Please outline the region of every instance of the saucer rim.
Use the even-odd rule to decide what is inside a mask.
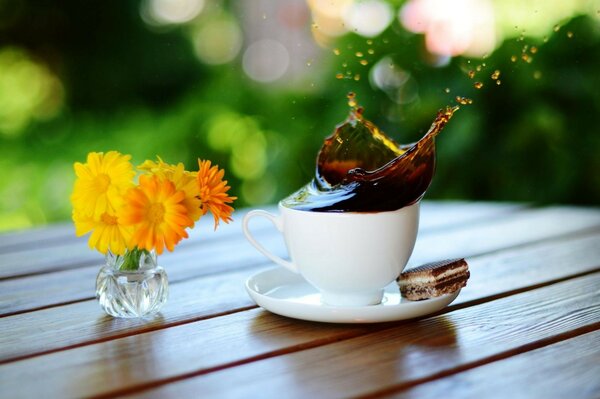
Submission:
[[[247,278],[245,282],[245,288],[249,296],[257,305],[270,312],[283,316],[302,320],[332,323],[379,323],[413,319],[434,313],[446,307],[457,298],[461,290],[437,297],[419,301],[410,301],[403,298],[402,302],[393,305],[385,304],[358,306],[339,306],[323,304],[302,303],[287,299],[274,297],[259,291],[252,286],[253,282],[266,275],[280,273],[290,278],[295,279],[294,283],[310,285],[302,276],[281,267],[272,267],[257,271]]]

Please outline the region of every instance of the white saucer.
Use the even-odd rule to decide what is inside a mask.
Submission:
[[[382,303],[377,305],[353,307],[332,306],[321,303],[321,296],[318,290],[304,280],[301,275],[292,273],[286,269],[279,267],[259,272],[246,280],[246,289],[251,298],[260,306],[274,313],[285,316],[304,320],[335,323],[373,323],[394,321],[414,318],[426,315],[442,309],[452,302],[458,295],[460,291],[435,298],[419,301],[410,301],[401,297],[397,284],[392,283],[386,287]]]

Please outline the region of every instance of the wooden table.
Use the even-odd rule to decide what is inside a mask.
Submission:
[[[600,397],[600,210],[565,206],[534,208],[513,204],[446,202],[424,202],[420,230],[411,265],[449,257],[467,257],[472,277],[455,302],[439,313],[418,320],[370,325],[339,325],[301,321],[278,316],[256,307],[244,290],[244,280],[258,270],[273,266],[244,240],[239,223],[243,212],[236,213],[235,222],[213,233],[208,218],[175,252],[159,258],[170,276],[170,299],[158,318],[150,321],[115,319],[104,315],[93,297],[95,277],[103,258],[86,247],[85,239],[75,238],[70,223],[0,236],[0,398],[97,397],[117,396],[171,398],[194,397],[292,398],[335,397],[387,397],[438,398],[442,397],[561,398]],[[252,227],[259,239],[278,254],[285,255],[284,243],[268,222],[253,221]]]

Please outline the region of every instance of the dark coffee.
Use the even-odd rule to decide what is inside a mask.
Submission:
[[[449,107],[439,112],[428,132],[416,143],[405,145],[399,145],[382,133],[375,125],[364,118],[361,107],[354,106],[347,120],[336,127],[334,134],[326,139],[317,157],[316,176],[311,182],[281,202],[284,206],[300,210],[323,212],[375,212],[396,210],[416,202],[423,196],[433,177],[435,166],[435,138],[459,107]]]

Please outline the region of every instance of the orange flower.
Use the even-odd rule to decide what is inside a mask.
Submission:
[[[238,198],[228,196],[227,192],[230,188],[223,179],[224,175],[224,170],[219,170],[217,165],[211,167],[211,161],[198,159],[199,166],[199,170],[197,175],[197,179],[203,215],[210,211],[214,218],[215,224],[215,229],[219,226],[219,219],[226,223],[232,220],[231,215],[234,209],[227,203],[231,203]]]
[[[202,212],[196,180],[197,172],[190,172],[185,170],[183,163],[179,163],[176,165],[168,164],[158,157],[158,162],[147,160],[136,168],[143,171],[148,174],[155,175],[163,179],[167,179],[173,182],[177,190],[182,190],[185,194],[185,198],[183,204],[186,208],[191,219],[195,222],[202,216]]]
[[[135,226],[130,246],[136,246],[141,249],[151,250],[155,249],[157,254],[161,254],[165,246],[169,251],[173,251],[176,244],[183,238],[188,238],[185,228],[193,226],[193,220],[188,216],[186,208],[183,204],[186,195],[183,191],[177,190],[171,181],[151,175],[141,175],[139,181],[139,186],[130,190],[125,197],[126,202],[120,215],[124,224]]]

